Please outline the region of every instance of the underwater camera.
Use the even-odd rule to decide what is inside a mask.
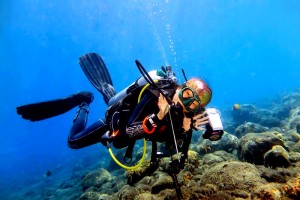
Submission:
[[[220,140],[224,132],[222,122],[220,116],[220,114],[218,110],[214,108],[207,108],[206,111],[206,113],[209,119],[209,123],[206,124],[206,129],[203,135],[204,140],[205,139],[208,139],[212,141],[215,141]]]

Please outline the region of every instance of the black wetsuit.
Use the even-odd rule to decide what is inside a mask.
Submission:
[[[160,111],[157,105],[158,101],[158,97],[151,92],[147,91],[128,118],[129,119],[125,126],[120,128],[120,134],[114,139],[113,144],[116,148],[123,148],[135,142],[135,140],[145,138],[150,141],[165,142],[167,147],[171,147],[174,143],[172,127],[173,126],[179,149],[184,155],[182,159],[186,158],[189,145],[191,140],[192,130],[185,132],[182,127],[183,121],[183,110],[181,106],[177,105],[171,107],[171,112],[172,124],[169,113],[166,115],[163,120],[159,121],[153,134],[147,134],[143,129],[142,124],[144,119],[151,114],[156,114]],[[106,131],[111,130],[110,119],[101,119],[85,129],[88,113],[88,105],[84,104],[79,109],[73,123],[68,140],[69,147],[76,149],[84,147],[100,142],[102,136]],[[177,89],[173,88],[169,96],[172,97]],[[149,129],[152,129],[150,125]]]

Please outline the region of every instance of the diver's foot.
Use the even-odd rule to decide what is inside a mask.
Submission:
[[[94,97],[93,93],[85,91],[77,93],[73,95],[72,94],[72,98],[73,98],[77,101],[78,101],[79,104],[84,103],[88,104],[88,105],[93,101]]]

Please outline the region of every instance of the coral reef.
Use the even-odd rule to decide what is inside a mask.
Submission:
[[[300,199],[300,110],[300,94],[291,94],[293,95],[283,97],[281,103],[277,105],[272,105],[271,109],[260,109],[256,106],[248,104],[242,105],[233,110],[230,110],[231,116],[230,120],[226,122],[228,128],[220,141],[215,141],[203,140],[200,132],[195,132],[189,152],[189,160],[185,164],[184,169],[178,171],[177,176],[178,185],[181,189],[182,199]],[[109,196],[99,193],[101,186],[98,185],[98,190],[87,189],[80,199],[133,199],[137,200],[142,199],[177,199],[177,194],[174,185],[174,180],[169,172],[172,165],[172,160],[169,156],[161,159],[158,166],[151,168],[148,160],[139,170],[126,172],[127,182],[122,188]],[[111,182],[116,181],[111,178]]]
[[[246,134],[249,133],[259,133],[268,131],[269,128],[263,126],[259,124],[251,122],[246,122],[236,128],[234,134],[236,137],[240,138]]]
[[[207,165],[211,166],[212,164],[219,163],[225,161],[238,161],[237,157],[231,154],[221,150],[217,151],[213,152],[215,153],[210,153],[203,156],[201,164],[201,166],[206,165]]]
[[[281,146],[279,145],[274,145],[271,150],[267,151],[264,155],[264,164],[265,166],[269,166],[273,168],[280,167],[286,167],[290,166],[289,155],[287,151]]]
[[[266,132],[262,133],[249,133],[242,137],[240,140],[238,151],[239,158],[248,162],[256,164],[263,164],[264,162],[264,154],[271,149],[272,149],[273,146],[278,145],[282,146],[286,148],[287,148],[282,140],[273,132]]]
[[[198,145],[191,145],[191,149],[196,151],[197,152],[201,155],[208,154],[206,153],[211,153],[218,150],[223,150],[231,153],[238,148],[239,140],[236,136],[229,133],[225,132],[222,138],[222,140],[217,141],[203,140],[201,137],[199,140],[197,144]]]
[[[260,108],[250,104],[240,105],[233,110],[229,110],[222,116],[231,116],[224,120],[225,130],[222,140],[212,141],[202,139],[200,131],[195,131],[188,155],[188,159],[183,168],[173,171],[175,156],[162,158],[156,165],[150,165],[151,148],[147,146],[148,152],[146,160],[139,169],[127,171],[118,167],[111,161],[104,167],[95,166],[87,169],[87,165],[75,165],[70,180],[63,182],[55,190],[45,190],[41,199],[67,199],[96,200],[152,200],[178,199],[177,195],[181,193],[183,200],[192,199],[275,199],[300,199],[300,93],[294,93],[283,97],[279,104],[273,104],[269,107]],[[33,190],[25,191],[21,199],[30,199],[38,193]],[[143,147],[139,146],[132,162],[141,157]],[[122,161],[123,153],[116,152],[117,157]],[[175,185],[180,186],[180,191],[175,189]],[[50,179],[55,175],[50,175]],[[176,172],[176,176],[172,175]]]
[[[231,114],[234,119],[234,123],[235,123],[238,125],[248,121],[248,122],[259,123],[261,119],[257,108],[253,105],[249,104],[244,104],[239,106],[241,108],[232,110]]]
[[[200,181],[200,186],[203,186],[207,184],[212,184],[217,186],[218,190],[239,190],[246,191],[250,192],[254,187],[266,182],[260,177],[260,173],[254,166],[248,163],[244,162],[229,161],[225,161],[218,164],[211,168],[205,172]]]
[[[93,186],[94,187],[99,187],[108,182],[112,180],[112,176],[111,175],[107,170],[103,169],[100,169],[96,171],[93,171],[89,173],[83,178],[82,185],[84,191],[89,188]]]

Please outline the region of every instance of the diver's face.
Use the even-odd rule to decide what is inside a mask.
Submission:
[[[196,94],[189,88],[185,87],[187,88],[178,88],[173,98],[173,102],[178,103],[180,103],[183,108],[183,110],[185,113],[189,113],[192,111],[196,111],[200,109],[201,108],[200,101],[196,98],[195,97]]]
[[[181,103],[185,109],[186,112],[194,113],[202,111],[201,110],[201,103],[200,99],[194,90],[188,87],[184,87],[178,91],[178,98],[180,99]]]
[[[182,96],[183,100],[188,107],[188,110],[196,110],[200,107],[200,103],[195,97],[194,99],[195,95],[194,93],[191,89],[187,88],[184,88],[182,92]]]

